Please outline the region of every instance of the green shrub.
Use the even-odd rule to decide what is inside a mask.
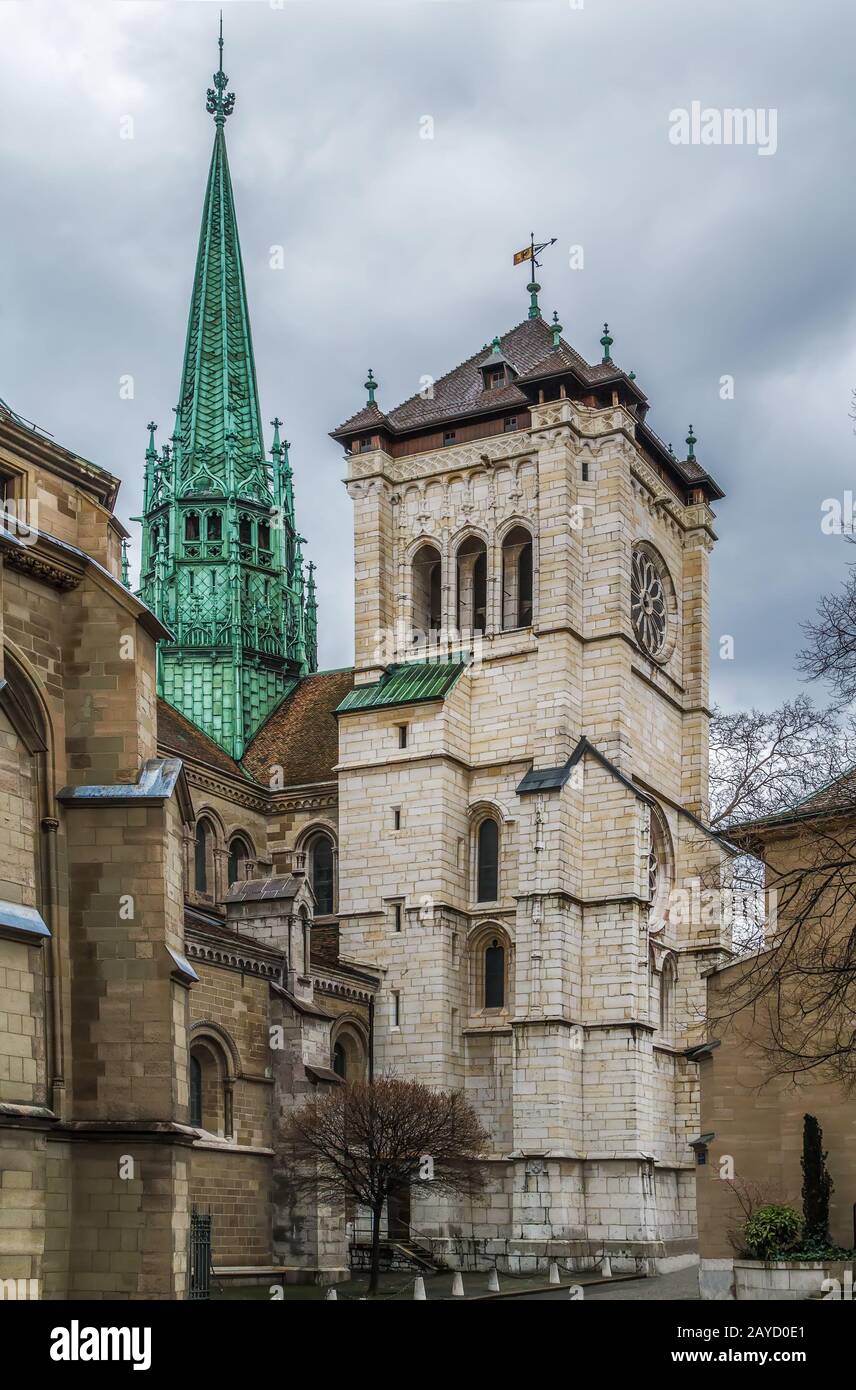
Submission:
[[[754,1258],[769,1261],[787,1257],[799,1244],[802,1236],[803,1222],[796,1210],[789,1205],[769,1204],[757,1209],[743,1225],[742,1232],[748,1253]]]

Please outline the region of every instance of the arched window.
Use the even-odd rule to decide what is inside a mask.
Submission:
[[[189,1060],[189,1113],[191,1126],[202,1128],[221,1137],[231,1136],[233,1128],[232,1086],[226,1057],[219,1042],[207,1037],[201,1037],[192,1042]]]
[[[492,938],[484,953],[484,1009],[503,1008],[505,1003],[505,950],[497,938]]]
[[[332,1068],[343,1080],[356,1081],[365,1079],[367,1072],[367,1042],[357,1025],[347,1021],[334,1025],[331,1055]]]
[[[333,842],[328,835],[321,833],[313,838],[309,846],[309,875],[316,901],[316,916],[331,915],[335,910],[334,853]]]
[[[189,512],[185,515],[184,524],[184,538],[186,542],[198,542],[200,538],[200,532],[199,515],[195,512]]]
[[[667,956],[663,963],[660,979],[659,1026],[661,1033],[667,1035],[671,1034],[674,1024],[674,1001],[676,970],[673,956]]]
[[[253,545],[253,522],[251,517],[243,513],[239,519],[239,544],[249,546]]]
[[[477,852],[476,897],[479,902],[496,902],[499,895],[499,829],[497,823],[492,817],[488,816],[480,824],[477,831]]]
[[[239,836],[234,836],[230,843],[228,865],[229,885],[242,881],[246,878],[246,866],[252,855],[249,847],[244,839]]]
[[[197,823],[196,828],[194,861],[195,867],[195,888],[197,893],[209,893],[209,851],[211,847],[211,828],[207,820],[201,819]]]
[[[218,512],[212,512],[207,515],[206,522],[206,539],[210,542],[219,542],[222,538],[222,515]]]
[[[502,547],[502,625],[505,630],[531,626],[533,617],[533,551],[531,535],[525,527],[515,527],[505,537]]]
[[[202,1065],[198,1055],[192,1053],[190,1057],[190,1124],[195,1127],[203,1127],[203,1078]]]
[[[471,537],[459,547],[456,558],[457,574],[457,624],[461,633],[474,632],[485,632],[487,616],[487,554],[484,542],[476,537]]]
[[[259,521],[258,526],[258,545],[261,550],[270,550],[270,542],[271,536],[269,523],[263,521]]]
[[[442,591],[441,584],[442,566],[440,553],[433,544],[424,544],[417,551],[412,564],[412,583],[414,640],[425,641],[428,634],[439,630],[442,625]]]

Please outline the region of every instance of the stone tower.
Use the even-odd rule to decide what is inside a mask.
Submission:
[[[716,484],[695,459],[692,429],[686,458],[677,459],[646,423],[648,402],[634,377],[614,365],[607,328],[600,362],[591,366],[542,318],[533,277],[530,317],[403,405],[384,413],[371,373],[367,406],[332,435],[344,445],[355,519],[356,686],[339,707],[341,949],[350,959],[377,962],[386,974],[375,1022],[375,1065],[438,1086],[463,1087],[490,1135],[488,1197],[464,1204],[415,1195],[409,1219],[453,1261],[526,1269],[552,1256],[584,1268],[608,1252],[629,1267],[691,1260],[695,1240],[693,1147],[697,1131],[697,1064],[686,1054],[702,1015],[705,971],[722,957],[720,916],[695,912],[699,878],[718,869],[719,847],[706,830],[709,558]]]
[[[235,104],[222,64],[222,23],[219,66],[206,101],[215,129],[190,308],[180,393],[173,436],[158,454],[151,424],[145,469],[141,595],[174,635],[159,647],[159,693],[237,758],[271,710],[293,687],[299,676],[316,668],[316,604],[312,566],[305,583],[300,537],[296,528],[288,442],[281,440],[276,418],[268,463],[265,454],[245,282],[225,139],[225,123]]]

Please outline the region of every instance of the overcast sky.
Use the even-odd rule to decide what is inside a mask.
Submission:
[[[839,584],[852,553],[841,538],[821,533],[821,502],[856,487],[850,392],[856,382],[856,299],[853,274],[856,6],[839,0],[427,0],[377,4],[362,0],[224,0],[225,64],[238,104],[227,126],[264,419],[280,413],[293,446],[299,524],[318,567],[322,667],[352,662],[351,516],[340,449],[326,433],[362,405],[368,365],[381,382],[379,403],[388,409],[526,316],[525,271],[510,264],[531,229],[558,242],[544,257],[542,305],[589,361],[599,360],[601,323],[610,320],[616,361],[636,373],[651,402],[650,423],[679,453],[692,420],[701,460],[724,489],[712,575],[713,695],[729,707],[772,703],[799,688],[792,660],[820,592]],[[121,477],[120,519],[138,514],[147,419],[171,431],[213,123],[203,104],[216,62],[217,6],[205,0],[0,0],[0,397],[73,449]],[[744,145],[677,145],[670,140],[670,112],[700,106],[776,111],[775,154]],[[719,635],[735,637],[735,660],[718,659]],[[134,400],[120,399],[122,376],[134,377]],[[569,247],[583,246],[584,268],[571,269]],[[271,247],[283,246],[284,269],[270,269]],[[734,377],[734,399],[721,399],[722,376]],[[434,139],[420,139],[423,116],[433,117]]]

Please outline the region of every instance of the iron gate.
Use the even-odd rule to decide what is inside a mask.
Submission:
[[[211,1252],[211,1228],[212,1220],[210,1211],[204,1214],[192,1207],[190,1218],[188,1300],[204,1300],[210,1298]]]

